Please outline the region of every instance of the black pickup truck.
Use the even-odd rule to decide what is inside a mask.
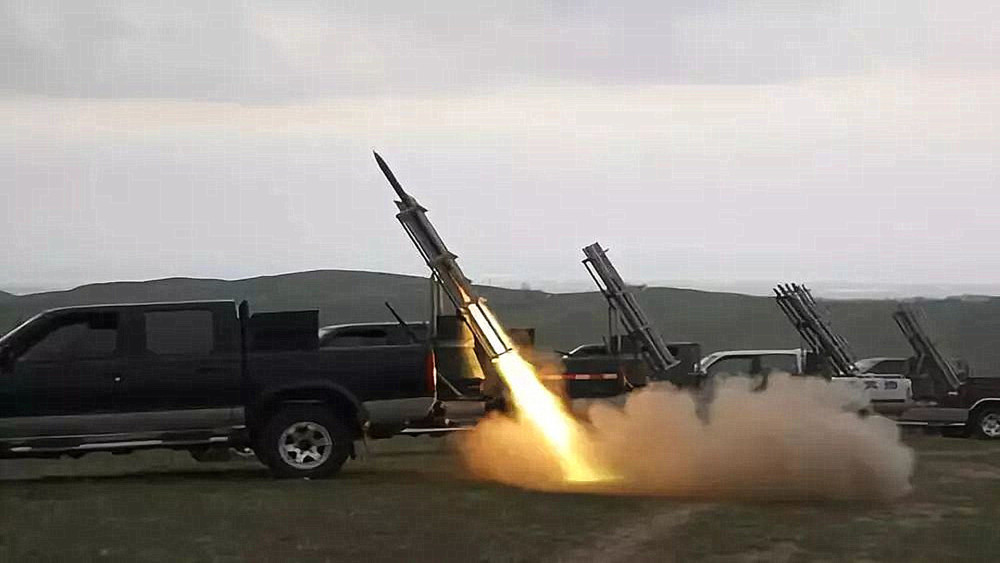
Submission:
[[[427,342],[372,346],[318,347],[318,313],[307,311],[250,314],[246,302],[215,301],[72,307],[43,312],[0,338],[0,457],[78,457],[93,450],[121,453],[150,448],[188,449],[194,456],[227,448],[250,448],[278,477],[319,477],[333,475],[353,453],[356,439],[390,437],[407,424],[430,416],[437,406],[434,355]]]

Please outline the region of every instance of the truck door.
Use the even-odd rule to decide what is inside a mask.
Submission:
[[[224,312],[194,305],[187,309],[169,305],[161,309],[145,308],[133,312],[136,338],[129,355],[129,367],[117,400],[118,411],[136,414],[133,418],[143,431],[202,430],[228,427],[240,423],[241,416],[236,410],[241,404],[241,366],[239,349],[235,339],[235,326],[230,326],[220,319]],[[228,314],[235,319],[234,311]]]
[[[116,312],[101,312],[73,311],[40,321],[41,325],[25,341],[17,343],[4,372],[0,377],[4,407],[0,415],[0,439],[95,435],[118,432],[113,417],[107,415],[113,411],[113,389],[123,370],[122,337],[119,327],[120,315]]]

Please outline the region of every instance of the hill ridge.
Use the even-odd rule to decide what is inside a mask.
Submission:
[[[383,304],[388,300],[404,318],[416,320],[427,318],[430,300],[428,278],[419,276],[354,270],[313,270],[231,280],[177,277],[152,280],[88,284],[74,289],[0,298],[0,332],[4,332],[32,314],[55,307],[101,303],[169,301],[214,299],[249,300],[255,311],[318,308],[323,324],[393,320]],[[792,348],[800,345],[800,339],[769,297],[665,287],[645,287],[636,293],[639,301],[668,341],[701,341],[704,353],[722,349]],[[607,331],[607,304],[598,292],[560,293],[478,286],[507,326],[535,327],[539,346],[564,349],[586,342],[600,342]],[[977,374],[1000,373],[1000,348],[993,345],[1000,336],[1000,299],[950,299],[920,300],[946,353],[967,358]],[[821,300],[821,307],[830,311],[832,325],[850,341],[858,357],[908,355],[910,350],[891,318],[896,300]]]

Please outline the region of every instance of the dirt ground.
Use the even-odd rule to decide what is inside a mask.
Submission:
[[[468,480],[445,440],[403,437],[376,443],[368,459],[350,462],[340,477],[325,481],[275,481],[252,460],[200,465],[183,453],[151,452],[119,457],[99,453],[76,461],[0,461],[0,561],[601,561],[997,561],[1000,542],[1000,443],[911,435],[906,439],[919,453],[913,494],[892,504],[838,503],[783,503],[741,504],[650,498],[546,494]]]

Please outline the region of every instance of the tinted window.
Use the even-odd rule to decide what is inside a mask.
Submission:
[[[791,374],[795,374],[798,372],[797,357],[792,354],[769,354],[761,356],[761,364],[760,368],[762,373],[772,373],[777,372]]]
[[[321,347],[346,347],[369,346],[387,345],[389,340],[386,329],[376,328],[361,328],[357,329],[350,329],[335,333],[326,335],[321,342]]]
[[[177,311],[162,311],[145,313],[146,350],[158,354],[178,354],[193,355],[210,353],[214,350],[213,317],[211,311],[197,310],[181,310]]]
[[[892,360],[885,360],[875,363],[868,371],[868,373],[879,374],[905,374],[905,360],[898,360],[894,359]]]
[[[710,376],[723,374],[728,375],[747,375],[752,373],[753,369],[753,358],[745,356],[736,356],[734,357],[728,357],[718,360],[707,369],[706,374]]]
[[[428,340],[428,327],[425,325],[409,325],[409,330],[399,325],[394,326],[387,328],[387,342],[391,345],[403,345],[415,342],[423,342]]]
[[[31,361],[45,361],[106,358],[113,355],[117,349],[118,335],[118,314],[108,313],[92,313],[90,314],[77,314],[57,319],[50,330],[46,333],[22,355],[21,359]]]
[[[426,342],[429,338],[429,327],[425,324],[408,324],[408,329],[396,324],[384,326],[365,326],[343,327],[328,329],[321,332],[319,342],[319,347],[346,347],[392,345],[405,345],[417,342]]]
[[[604,356],[608,355],[606,347],[603,345],[585,345],[572,352],[572,357]]]

